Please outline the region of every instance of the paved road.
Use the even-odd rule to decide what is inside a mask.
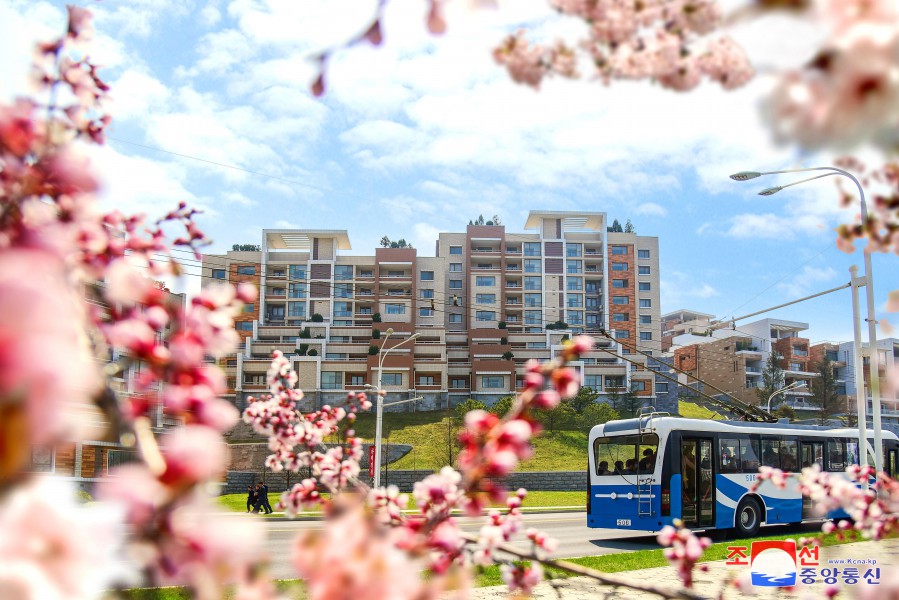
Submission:
[[[554,553],[554,557],[572,557],[659,548],[653,535],[604,529],[590,529],[585,524],[585,512],[524,515],[525,527],[535,527],[544,531],[559,541],[558,550]],[[271,575],[276,578],[294,578],[295,574],[290,566],[289,559],[295,534],[300,530],[321,528],[321,523],[316,521],[266,521],[260,524],[268,529],[268,545],[273,561]],[[484,519],[459,518],[463,529],[470,532],[475,532],[483,525]],[[522,548],[527,548],[526,543],[521,543]]]

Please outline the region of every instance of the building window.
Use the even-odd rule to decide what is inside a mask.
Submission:
[[[527,242],[523,244],[524,250],[524,256],[541,256],[541,244],[538,242]]]
[[[626,313],[613,313],[612,318],[613,322],[625,322],[629,321],[629,315]]]
[[[541,272],[541,261],[533,259],[526,259],[524,262],[524,271],[527,273],[537,273]]]
[[[354,267],[351,265],[336,265],[334,272],[334,280],[349,280],[353,279],[353,271]]]
[[[241,331],[253,331],[253,323],[250,321],[243,321],[241,322],[235,322],[236,330]]]
[[[421,281],[433,281],[434,279],[434,271],[421,271]]]
[[[617,339],[628,339],[629,337],[629,331],[627,330],[614,330],[614,337]]]
[[[662,382],[660,383],[656,383],[655,385],[657,395],[659,393],[667,393],[668,391],[668,383],[666,382]]]
[[[581,291],[583,288],[583,279],[579,277],[568,277],[567,280],[567,291]]]
[[[383,373],[382,378],[382,386],[400,386],[403,384],[402,379],[402,373]]]
[[[449,288],[452,289],[461,289],[462,287],[462,280],[449,280]]]
[[[424,289],[420,290],[420,298],[425,299],[430,299],[434,298],[434,290],[432,289]]]
[[[542,307],[542,294],[538,293],[526,293],[524,296],[524,302],[525,306],[530,307]]]
[[[225,280],[226,278],[226,271],[223,269],[212,269],[212,277],[216,279]]]
[[[339,302],[334,302],[334,317],[338,318],[343,317],[343,318],[352,317],[352,310],[350,302],[341,301]]]
[[[639,285],[639,291],[651,291],[651,284],[648,282],[640,282]]]
[[[605,376],[605,387],[620,388],[624,388],[624,376]]]
[[[627,271],[629,266],[625,263],[611,263],[611,270],[614,271]]]
[[[651,324],[651,315],[640,315],[640,324]]]
[[[651,308],[652,304],[650,299],[640,299],[639,302],[639,307],[642,308]]]
[[[306,317],[306,307],[305,303],[301,302],[292,302],[288,304],[288,316],[293,317]]]
[[[450,314],[449,317],[449,323],[462,323],[462,315],[460,314]]]
[[[462,246],[450,246],[449,251],[450,255],[461,255],[463,254],[462,250]]]
[[[567,243],[566,246],[566,257],[581,257],[582,253],[582,245],[577,243]]]
[[[334,284],[334,298],[352,298],[352,284],[343,283],[339,284]]]
[[[578,311],[569,311],[567,314],[567,320],[568,324],[572,326],[576,326],[583,325],[583,313]]]
[[[524,278],[524,286],[525,290],[541,290],[542,286],[541,278],[539,277],[528,276]]]
[[[449,267],[449,271],[452,272],[462,272],[462,263],[450,263]]]
[[[646,249],[642,249],[638,250],[638,258],[641,259],[649,259],[650,257],[650,250]]]
[[[504,379],[502,376],[494,375],[485,375],[481,377],[481,389],[500,389],[504,387]]]
[[[418,376],[418,385],[425,386],[434,386],[435,384],[434,382],[435,380],[433,376]]]
[[[487,305],[494,305],[496,301],[496,297],[495,294],[476,294],[476,304]]]
[[[639,266],[638,267],[638,274],[641,275],[650,275],[651,273],[651,267],[649,266],[645,266],[641,265]]]
[[[476,314],[477,321],[495,321],[495,312],[491,311],[477,311]]]
[[[289,278],[292,279],[302,280],[306,279],[306,265],[289,265]]]
[[[301,299],[306,298],[307,289],[305,284],[290,283],[288,292],[289,298],[296,299]]]
[[[246,313],[250,313],[254,312],[255,308],[255,304],[253,303],[248,303],[243,305],[243,307],[242,312]]]
[[[386,314],[400,315],[405,314],[405,305],[398,303],[387,303],[385,306]]]
[[[358,277],[363,278],[373,278],[374,274],[373,275],[373,270],[367,269],[360,269],[358,276]]]
[[[349,385],[354,386],[361,386],[365,385],[365,375],[350,375],[350,380]]]
[[[652,333],[650,332],[640,332],[640,340],[643,341],[651,341],[652,339]]]
[[[592,375],[588,374],[584,376],[584,387],[588,387],[595,391],[599,391],[602,390],[602,375]]]
[[[627,246],[614,245],[616,246],[611,246],[611,255],[626,255],[628,254],[627,250]]]
[[[621,305],[625,305],[629,304],[629,300],[627,296],[613,296],[612,299],[612,304]]]
[[[615,288],[626,288],[628,285],[628,280],[626,279],[613,279],[612,282],[612,287]]]
[[[480,287],[491,287],[496,285],[496,280],[494,276],[476,276],[476,285]]]
[[[546,342],[527,342],[526,347],[528,349],[546,349]]]
[[[419,315],[422,317],[433,317],[435,312],[434,309],[427,307],[421,307],[420,310]]]
[[[453,389],[463,389],[467,388],[467,380],[463,378],[452,378],[449,386]]]
[[[237,274],[242,275],[256,275],[256,270],[255,266],[237,266]]]
[[[582,262],[578,260],[566,260],[566,270],[567,274],[579,274],[583,272],[582,267]]]
[[[530,325],[542,325],[542,316],[541,311],[525,311],[524,317],[525,319],[525,324]]]
[[[631,384],[632,391],[638,392],[642,392],[646,391],[646,381],[638,380],[633,380]]]
[[[583,308],[583,296],[578,294],[569,294],[567,298],[567,308]]]
[[[334,372],[322,371],[321,376],[321,389],[341,389],[342,385],[341,377],[343,373],[339,372]]]

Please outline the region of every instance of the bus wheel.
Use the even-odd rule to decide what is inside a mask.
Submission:
[[[747,498],[740,503],[736,513],[736,530],[741,536],[752,537],[758,533],[761,522],[761,509],[757,501],[751,498]]]

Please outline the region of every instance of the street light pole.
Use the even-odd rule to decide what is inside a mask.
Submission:
[[[381,392],[382,388],[382,373],[384,360],[390,351],[419,337],[418,332],[392,347],[385,350],[385,346],[388,339],[394,332],[393,328],[388,328],[385,332],[385,336],[379,352],[377,375],[376,400],[376,421],[375,444],[375,452],[374,461],[375,465],[373,487],[380,488],[381,459],[381,445],[383,410],[384,404]]]
[[[779,394],[789,390],[794,389],[805,387],[806,383],[802,381],[794,381],[794,382],[772,393],[769,397],[767,403],[767,412],[771,415],[771,403],[773,398]]]
[[[867,249],[863,252],[864,258],[865,274],[861,278],[866,288],[868,335],[870,351],[869,366],[869,387],[872,397],[872,424],[874,439],[875,467],[878,473],[883,470],[882,426],[881,421],[881,403],[879,389],[879,359],[877,345],[872,261],[871,252]],[[762,190],[759,194],[767,196],[778,192],[788,187],[829,176],[838,175],[849,178],[857,187],[860,200],[862,225],[868,222],[868,212],[863,188],[857,178],[848,171],[834,167],[813,167],[766,172],[746,171],[733,174],[731,178],[737,181],[744,181],[764,175],[822,171],[826,173],[795,182]],[[857,389],[862,389],[861,393],[857,393],[859,405],[863,406],[865,411],[859,411],[860,444],[859,455],[860,465],[864,464],[861,458],[863,452],[866,458],[867,453],[863,431],[866,426],[864,418],[867,407],[867,400],[862,386],[857,383]],[[862,352],[860,336],[856,336],[855,345],[856,362],[862,362]],[[853,283],[853,298],[855,301],[857,285]],[[855,369],[859,374],[862,369]]]

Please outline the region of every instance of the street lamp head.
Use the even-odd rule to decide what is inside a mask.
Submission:
[[[730,175],[730,178],[736,181],[744,181],[756,178],[762,175],[760,172],[743,171]]]
[[[419,337],[420,337],[420,333],[415,333],[411,335],[409,339],[415,339]]]
[[[393,328],[389,328],[384,332],[388,335],[392,335],[394,332]]]
[[[767,188],[759,192],[758,191],[758,195],[765,196],[770,196],[782,190],[784,188],[780,186],[773,187]]]

